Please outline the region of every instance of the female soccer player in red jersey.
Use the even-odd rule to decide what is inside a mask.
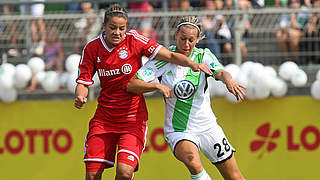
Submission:
[[[150,60],[154,58],[190,67],[195,71],[201,70],[211,75],[212,73],[206,65],[193,62],[184,55],[172,52],[135,30],[131,30],[127,32],[127,24],[128,20],[127,11],[116,3],[106,10],[103,24],[104,32],[94,39],[86,44],[83,50],[79,66],[79,76],[76,80],[78,84],[75,91],[76,96],[75,103],[75,107],[80,109],[87,100],[88,90],[88,86],[93,84],[92,78],[95,72],[98,73],[102,88],[98,100],[98,105],[94,116],[89,123],[89,131],[86,138],[84,161],[86,165],[86,180],[99,180],[105,168],[113,167],[115,163],[115,154],[117,156],[116,179],[123,180],[133,179],[133,172],[137,170],[140,157],[144,149],[147,135],[147,127],[146,123],[148,115],[144,98],[142,94],[131,94],[126,91],[126,86],[128,82],[135,74],[141,66],[141,57],[146,55]]]

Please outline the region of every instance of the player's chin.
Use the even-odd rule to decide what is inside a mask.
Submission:
[[[190,55],[190,51],[188,50],[182,50],[182,54],[186,55],[184,56],[189,56]]]
[[[112,45],[115,46],[116,46],[122,41],[112,41]]]

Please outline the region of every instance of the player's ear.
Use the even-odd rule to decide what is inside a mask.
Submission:
[[[196,44],[202,39],[199,38],[197,38],[196,43]]]
[[[127,33],[128,29],[132,29],[130,28],[129,27],[129,23],[127,19],[126,28],[125,26],[126,30]]]
[[[179,32],[177,31],[179,31],[178,29],[175,33],[175,39],[178,40],[177,37]]]

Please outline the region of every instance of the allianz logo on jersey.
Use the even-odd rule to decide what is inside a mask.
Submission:
[[[173,89],[174,91],[175,96],[179,99],[183,100],[187,100],[191,98],[194,94],[196,90],[195,86],[191,81],[187,80],[181,80],[175,84]]]
[[[130,74],[132,71],[132,66],[129,64],[124,64],[121,68],[121,69],[118,68],[109,70],[103,69],[99,69],[97,70],[100,77],[107,76],[120,75],[121,73],[126,74]]]

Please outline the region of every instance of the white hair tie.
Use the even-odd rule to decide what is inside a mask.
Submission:
[[[178,24],[176,28],[178,29],[181,27],[179,26],[186,25],[190,25],[196,27],[199,33],[201,32],[199,27],[195,24],[190,22],[185,22]]]
[[[119,10],[112,10],[114,11],[110,11],[105,14],[108,15],[115,13],[119,13],[123,14],[127,17],[128,17],[127,13]]]

